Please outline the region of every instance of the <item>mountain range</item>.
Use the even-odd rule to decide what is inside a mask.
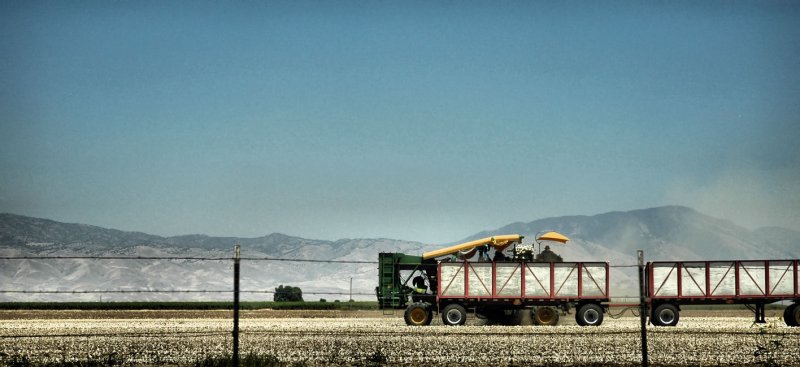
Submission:
[[[275,233],[258,238],[215,237],[200,235],[164,237],[138,232],[129,232],[81,224],[71,224],[11,214],[0,214],[0,257],[86,256],[231,258],[234,244],[240,244],[242,257],[241,286],[243,300],[271,300],[269,292],[280,284],[298,286],[304,291],[306,300],[327,299],[348,299],[352,288],[354,299],[372,299],[377,276],[376,264],[368,263],[330,263],[256,260],[262,258],[351,261],[376,261],[378,252],[399,252],[415,255],[447,245],[388,239],[346,239],[331,241],[307,239]],[[567,261],[609,261],[612,266],[636,264],[636,250],[644,250],[646,260],[765,259],[800,258],[800,232],[783,228],[771,227],[748,230],[729,221],[712,217],[682,205],[661,207],[586,216],[551,217],[525,223],[520,222],[468,236],[464,241],[500,234],[520,233],[526,237],[523,243],[530,244],[539,232],[555,230],[572,239],[566,244],[547,244]],[[199,290],[226,291],[232,289],[232,262],[228,260],[39,259],[0,259],[0,283],[3,291],[20,291],[57,290],[64,293],[20,293],[0,292],[0,301],[142,300],[229,300],[231,293],[136,293],[137,290]],[[612,268],[612,297],[635,295],[636,279],[634,268]],[[124,290],[132,293],[71,293],[71,291]]]

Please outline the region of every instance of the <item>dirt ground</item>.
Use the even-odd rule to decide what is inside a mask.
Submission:
[[[438,316],[429,327],[406,327],[400,313],[384,316],[381,311],[290,311],[258,310],[242,312],[240,323],[240,349],[243,354],[252,353],[278,359],[283,365],[336,366],[398,365],[403,366],[479,366],[518,365],[638,366],[641,362],[639,318],[629,315],[616,319],[610,317],[600,327],[579,327],[571,315],[562,316],[558,327],[516,326],[481,326],[471,315],[467,325],[456,327],[442,325]],[[79,363],[83,361],[111,361],[120,366],[192,366],[204,357],[228,355],[232,347],[230,311],[3,311],[0,325],[0,365],[13,365],[22,358],[37,363]],[[773,316],[768,316],[768,325],[754,325],[747,310],[742,311],[743,316],[731,317],[738,310],[704,311],[717,317],[682,317],[679,326],[669,328],[648,325],[649,359],[653,366],[733,366],[767,365],[800,366],[800,328],[790,328]]]

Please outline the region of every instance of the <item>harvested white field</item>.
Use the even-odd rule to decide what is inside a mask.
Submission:
[[[272,355],[285,362],[304,362],[309,365],[351,365],[384,360],[387,365],[539,365],[545,364],[588,365],[594,364],[640,365],[640,334],[638,318],[626,317],[617,320],[609,319],[599,327],[564,325],[553,327],[529,326],[476,326],[448,327],[435,324],[427,327],[408,327],[397,317],[375,318],[248,318],[240,321],[240,347],[243,354],[253,352]],[[113,358],[125,364],[157,364],[188,365],[205,356],[230,354],[232,341],[232,320],[217,318],[174,318],[170,319],[42,319],[0,320],[0,361],[26,355],[31,361],[42,362]],[[773,318],[766,326],[755,326],[749,317],[685,317],[677,327],[648,327],[650,361],[652,365],[749,365],[771,361],[781,365],[800,365],[800,328],[789,328]]]

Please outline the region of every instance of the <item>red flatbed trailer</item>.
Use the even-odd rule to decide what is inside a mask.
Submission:
[[[651,311],[651,321],[654,325],[673,326],[678,324],[680,305],[739,304],[755,304],[755,322],[764,323],[764,305],[781,301],[795,301],[784,311],[784,321],[790,326],[800,326],[800,289],[798,271],[800,264],[799,260],[732,260],[730,261],[665,261],[649,262],[646,269],[647,279],[647,294]]]
[[[531,262],[480,262],[457,261],[438,263],[438,281],[436,302],[444,323],[450,325],[463,324],[466,318],[465,310],[474,308],[478,314],[490,314],[494,311],[539,307],[545,315],[533,313],[534,322],[541,324],[550,324],[558,320],[554,310],[544,310],[545,306],[564,309],[577,308],[576,321],[581,325],[600,326],[606,308],[603,304],[609,301],[609,264],[605,262],[567,262],[553,263]]]

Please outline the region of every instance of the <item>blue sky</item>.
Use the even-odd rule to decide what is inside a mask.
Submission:
[[[4,2],[0,9],[0,211],[165,235],[193,233],[233,236],[256,236],[276,232],[321,239],[385,237],[434,242],[454,241],[484,229],[551,216],[588,214],[674,204],[686,205],[750,228],[772,224],[800,230],[800,148],[800,2],[765,1],[585,2],[274,2],[237,4],[182,2]]]

